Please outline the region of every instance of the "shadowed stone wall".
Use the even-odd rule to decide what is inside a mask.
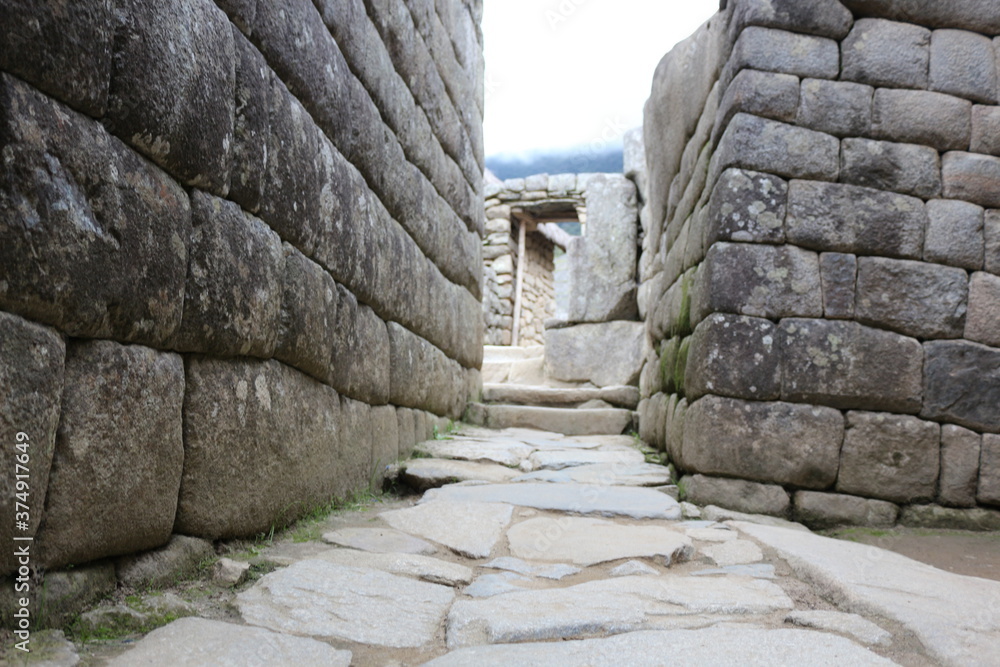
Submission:
[[[626,162],[644,197],[639,307],[655,346],[642,372],[642,436],[666,449],[679,469],[691,474],[685,487],[697,502],[725,502],[821,525],[835,522],[1000,527],[1000,515],[984,508],[1000,506],[1000,92],[1000,18],[995,3],[869,0],[730,0],[715,17],[660,62],[644,117],[645,160],[636,141],[627,144]],[[741,486],[720,478],[742,478]]]
[[[479,385],[482,345],[481,289],[483,68],[479,0],[86,0],[0,0],[0,147],[0,437],[1,441],[0,541],[11,545],[15,433],[30,437],[30,525],[17,534],[35,537],[32,566],[42,571],[89,563],[68,572],[70,591],[114,583],[115,557],[163,546],[176,533],[210,539],[249,536],[289,522],[316,505],[380,481],[381,472],[446,417],[458,418]],[[0,577],[15,571],[11,548],[0,557]]]

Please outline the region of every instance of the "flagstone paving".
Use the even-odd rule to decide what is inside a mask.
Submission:
[[[236,594],[229,616],[181,619],[150,633],[111,661],[113,665],[431,665],[435,666],[544,665],[900,665],[909,666],[990,664],[1000,652],[1000,583],[951,574],[875,548],[819,537],[796,523],[684,505],[701,520],[684,519],[679,502],[657,487],[668,481],[666,469],[647,463],[628,437],[576,437],[519,428],[496,432],[466,427],[458,438],[425,442],[417,450],[436,458],[414,460],[400,478],[417,480],[423,496],[393,502],[390,509],[374,514],[332,518],[321,529],[322,541],[276,543],[259,556],[277,568]]]

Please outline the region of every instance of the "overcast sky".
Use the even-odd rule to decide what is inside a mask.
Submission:
[[[624,131],[642,124],[642,106],[649,95],[655,66],[676,42],[685,39],[718,10],[719,0],[484,0],[483,24],[486,65],[485,151],[488,156],[584,146],[598,147],[619,142]]]

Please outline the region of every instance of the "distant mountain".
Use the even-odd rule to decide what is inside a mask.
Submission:
[[[621,173],[623,169],[623,152],[620,146],[597,152],[585,149],[565,151],[539,153],[524,157],[495,156],[486,158],[486,165],[499,179],[519,178],[537,174],[588,173]]]

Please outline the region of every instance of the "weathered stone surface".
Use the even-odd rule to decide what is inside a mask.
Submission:
[[[557,450],[535,451],[528,460],[534,470],[558,470],[591,464],[599,464],[628,466],[642,464],[645,460],[644,454],[636,449],[624,449],[612,451],[596,451],[581,449],[571,449],[567,450]]]
[[[736,539],[701,548],[700,551],[721,567],[729,567],[739,565],[745,565],[758,562],[763,559],[763,554],[758,546],[749,540]]]
[[[14,536],[32,537],[36,535],[43,513],[46,492],[56,439],[64,382],[65,342],[54,330],[30,322],[14,315],[0,312],[0,435],[7,444],[0,454],[0,462],[9,472],[0,483],[0,515],[12,517],[10,521],[0,523],[0,538],[12,545]],[[33,510],[24,530],[14,530],[17,474],[25,474],[18,464],[29,470],[30,504]],[[0,556],[0,576],[14,572],[18,563],[11,548]]]
[[[613,667],[621,664],[622,656],[627,656],[631,664],[644,667],[662,663],[665,656],[682,656],[693,664],[727,663],[792,664],[820,666],[847,662],[868,667],[887,667],[896,663],[873,653],[842,637],[808,630],[751,628],[732,624],[701,629],[662,631],[630,632],[610,637],[568,641],[542,642],[461,648],[426,663],[430,667],[460,667],[473,663],[487,667],[503,667],[514,664],[556,664],[568,667]]]
[[[947,424],[942,426],[940,463],[941,469],[937,499],[941,504],[956,507],[971,507],[975,505],[981,446],[981,436],[977,433],[955,425]]]
[[[458,363],[450,359],[439,349],[426,340],[394,322],[388,322],[385,326],[388,332],[389,352],[388,370],[389,376],[389,400],[395,404],[442,413],[454,414],[456,409],[460,415],[466,400],[459,382],[461,369]],[[365,379],[363,369],[358,370],[358,381]]]
[[[111,0],[102,0],[85,4],[71,3],[57,11],[44,11],[31,0],[14,0],[5,6],[4,25],[0,34],[0,69],[15,75],[42,91],[95,118],[103,117],[106,109],[113,48],[115,3]]]
[[[243,618],[249,623],[281,632],[401,648],[420,647],[432,641],[455,594],[450,587],[416,581],[375,570],[342,566],[320,560],[306,560],[264,576],[251,589],[237,596],[236,604]],[[312,602],[306,610],[302,606],[303,594]]]
[[[926,199],[939,196],[942,192],[941,161],[936,150],[928,146],[905,144],[857,138],[843,139],[840,174],[842,182],[908,194]]]
[[[853,19],[851,13],[839,2],[832,0],[808,0],[804,1],[784,0],[745,0],[735,4],[732,29],[739,30],[747,26],[762,26],[800,32],[838,39],[842,38],[849,32]]]
[[[640,561],[631,560],[612,569],[609,573],[612,577],[633,576],[659,576],[660,572]]]
[[[854,255],[838,253],[821,253],[820,258],[820,268],[823,294],[824,314],[827,319],[852,319],[855,311],[855,294],[857,275],[857,259]]]
[[[963,199],[988,208],[1000,208],[1000,197],[996,185],[1000,180],[1000,158],[972,153],[954,151],[945,154],[942,163],[942,174],[944,182],[944,196],[951,198]]]
[[[371,568],[398,575],[413,577],[432,583],[455,587],[469,584],[473,579],[473,570],[463,565],[423,555],[397,552],[383,553],[356,550],[352,548],[335,548],[323,550],[311,557],[339,565],[358,568]]]
[[[931,89],[990,104],[997,103],[997,56],[991,39],[976,32],[961,30],[942,29],[933,31],[931,38],[929,73]]]
[[[730,479],[697,474],[684,477],[678,484],[683,487],[688,501],[700,506],[715,505],[746,513],[785,516],[790,508],[790,496],[781,486],[770,484],[761,484],[738,479]]]
[[[523,590],[527,587],[522,584],[528,584],[531,580],[513,572],[501,572],[503,573],[485,574],[478,576],[474,582],[461,591],[466,595],[475,598],[485,598],[510,592]]]
[[[637,256],[637,197],[635,185],[623,176],[601,175],[590,180],[586,192],[587,220],[585,237],[572,241],[568,250],[572,278],[568,317],[572,322],[603,322],[634,319],[637,313],[635,280]]]
[[[786,233],[789,242],[808,248],[845,253],[871,254],[918,259],[922,254],[927,215],[922,201],[914,197],[851,185],[794,180],[790,183],[788,215],[786,221]]]
[[[238,561],[223,557],[218,560],[212,567],[212,581],[217,585],[224,587],[231,587],[236,586],[245,581],[249,572],[251,566],[250,562]]]
[[[435,440],[420,442],[416,450],[436,458],[484,462],[488,461],[512,468],[517,468],[533,451],[533,447],[512,439],[495,440],[491,441],[485,440],[481,441],[469,438],[455,438],[448,440]]]
[[[973,270],[982,269],[984,254],[984,212],[981,207],[959,200],[936,199],[927,202],[927,212],[929,220],[925,241],[923,258],[927,261],[936,262]]]
[[[184,368],[180,356],[137,346],[125,346],[109,341],[72,342],[67,348],[64,392],[45,508],[45,524],[37,536],[40,565],[50,568],[150,549],[167,543],[173,526],[184,455],[181,408],[185,390]]]
[[[691,615],[707,613],[740,615],[765,613],[792,608],[792,601],[774,584],[766,581],[700,577],[676,577],[669,585],[658,585],[642,575],[595,581],[560,589],[515,592],[482,600],[458,600],[448,614],[447,641],[450,650],[472,645],[578,638],[582,636],[677,626]]]
[[[970,152],[989,154],[995,156],[1000,156],[1000,108],[993,106],[974,105],[972,112],[972,133],[970,147]]]
[[[14,647],[15,640],[10,642],[4,657],[10,664],[15,665],[19,662],[23,664],[29,661],[36,661],[49,667],[74,667],[79,664],[80,660],[76,647],[71,641],[66,638],[63,630],[50,629],[33,631],[30,635],[30,657],[19,658],[14,652],[20,650]]]
[[[852,411],[847,413],[847,427],[836,488],[838,492],[877,498],[901,503],[918,502],[934,499],[940,467],[940,425],[910,416]]]
[[[187,264],[187,242],[190,235],[190,212],[187,195],[175,182],[108,135],[99,124],[64,108],[9,75],[0,75],[0,108],[21,111],[5,115],[0,123],[0,142],[10,157],[0,181],[4,195],[0,203],[0,266],[4,266],[4,279],[0,283],[0,307],[38,322],[50,324],[73,336],[117,339],[162,347],[181,320]]]
[[[232,30],[225,14],[212,4],[187,0],[160,2],[130,0],[121,7],[116,19],[115,57],[112,61],[111,80],[105,123],[112,132],[189,185],[206,189],[221,196],[228,194],[235,98],[235,49]]]
[[[421,491],[442,486],[449,483],[475,480],[496,483],[500,483],[510,481],[519,475],[519,472],[503,465],[445,459],[416,459],[406,462],[402,477],[411,486]]]
[[[637,384],[646,352],[645,341],[645,328],[642,322],[616,321],[598,324],[582,324],[561,329],[551,329],[546,332],[545,363],[548,376],[562,381],[589,381],[599,387]]]
[[[99,564],[78,566],[58,572],[47,572],[40,578],[38,589],[44,590],[45,595],[30,595],[28,608],[32,618],[43,617],[46,624],[67,625],[91,605],[106,597],[116,589],[116,581],[113,563],[103,560]],[[5,579],[5,586],[0,591],[0,608],[8,619],[13,619],[15,611],[22,608],[18,600],[20,596],[14,591],[15,578]],[[34,651],[33,640],[30,648]]]
[[[171,585],[179,579],[196,574],[201,563],[215,555],[212,543],[206,540],[180,535],[172,535],[166,545],[145,553],[127,556],[118,560],[116,564],[116,576],[121,583],[137,588],[161,588]]]
[[[323,540],[328,543],[368,552],[379,553],[429,555],[437,552],[437,548],[428,542],[398,530],[390,528],[371,528],[345,527],[323,534]]]
[[[460,555],[470,558],[488,558],[512,517],[513,506],[499,503],[453,502],[444,501],[424,504],[409,508],[384,512],[379,515],[389,525],[444,545]]]
[[[710,313],[720,312],[774,319],[799,316],[820,316],[823,310],[818,257],[815,253],[792,246],[716,243],[709,251],[697,275],[691,298],[691,322],[699,322]]]
[[[713,522],[687,522],[687,525],[701,526],[699,524],[709,524],[704,527],[695,527],[685,528],[685,531],[688,536],[695,540],[714,543],[723,542],[738,539],[739,533],[722,524],[713,524]]]
[[[978,431],[1000,432],[1000,417],[994,407],[1000,403],[1000,351],[979,344],[962,341],[934,341],[925,343],[924,404],[921,417],[953,422]]]
[[[483,567],[503,570],[529,576],[558,580],[577,574],[583,570],[566,564],[532,563],[513,557],[506,556],[495,559],[483,565]]]
[[[841,408],[870,408],[915,414],[921,407],[923,372],[923,357],[919,341],[896,334],[863,326],[855,322],[794,319],[786,319],[779,326],[782,351],[782,399],[796,402],[814,402]]]
[[[254,535],[275,525],[285,525],[313,507],[346,490],[339,485],[356,483],[347,453],[361,445],[340,434],[343,424],[339,397],[332,389],[277,361],[226,360],[194,357],[187,361],[187,381],[184,409],[184,470],[175,528],[180,533],[210,538]],[[370,451],[365,447],[363,479],[368,480]]]
[[[730,167],[738,167],[750,170],[763,171],[791,178],[808,178],[833,181],[837,180],[840,170],[839,160],[840,146],[836,138],[827,134],[745,114],[740,113],[735,115],[719,142],[709,180],[713,182],[712,176]]]
[[[1000,349],[1000,278],[988,273],[978,272],[973,274],[969,286],[969,303],[964,338],[987,345]]]
[[[909,527],[945,530],[988,531],[1000,531],[1000,511],[981,508],[965,509],[948,508],[935,505],[910,505],[903,508],[900,520],[901,524]]]
[[[979,503],[995,506],[1000,506],[1000,436],[993,434],[983,434],[977,497]]]
[[[716,142],[735,114],[741,112],[785,122],[794,122],[799,103],[799,79],[794,75],[777,72],[766,72],[753,69],[744,69],[737,74],[729,85],[720,103],[720,108],[715,120],[713,138]]]
[[[854,525],[876,527],[889,527],[895,524],[899,513],[899,507],[887,501],[862,498],[857,496],[809,491],[797,491],[794,496],[794,506],[793,515],[796,521],[815,529],[823,529],[843,525]]]
[[[204,353],[220,356],[250,356],[270,358],[274,351],[282,302],[281,277],[285,266],[280,237],[259,220],[246,214],[235,204],[194,190],[191,196],[192,224],[183,318],[171,345],[179,351]]]
[[[860,323],[887,328],[909,336],[926,339],[960,337],[964,329],[969,296],[969,282],[967,273],[961,269],[917,262],[876,257],[861,257],[858,261],[858,272],[856,296],[856,318]]]
[[[710,246],[717,241],[757,242],[762,243],[782,243],[785,239],[783,227],[786,213],[788,185],[784,180],[772,175],[738,169],[729,169],[722,173],[712,192],[707,216],[706,245]]]
[[[621,525],[605,520],[575,517],[561,517],[557,519],[547,518],[532,518],[517,524],[507,532],[511,553],[520,558],[535,560],[569,562],[586,567],[604,562],[628,558],[663,558],[666,565],[686,561],[693,553],[690,539],[679,532],[660,526],[633,526]]]
[[[753,26],[749,26],[741,32],[733,48],[733,52],[726,70],[736,72],[745,68],[783,73],[806,77],[832,79],[838,76],[840,69],[839,47],[833,39],[799,34],[782,30]]]
[[[716,313],[706,318],[697,326],[691,340],[685,373],[684,392],[689,400],[694,400],[708,393],[725,396],[757,400],[774,400],[780,397],[781,383],[780,349],[777,345],[777,327],[769,320]]]
[[[708,475],[725,475],[765,482],[785,483],[807,488],[825,488],[835,481],[839,464],[839,456],[843,435],[843,417],[839,411],[830,408],[784,403],[756,403],[712,396],[706,396],[690,405],[684,418],[683,461],[686,468]]]
[[[307,637],[296,637],[263,629],[201,618],[183,618],[155,630],[140,640],[128,651],[109,662],[116,667],[150,666],[165,667],[193,667],[206,664],[227,665],[243,665],[259,667],[270,664],[323,665],[349,667],[353,656],[350,651],[337,650],[325,643]]]
[[[875,91],[872,112],[872,136],[879,139],[930,146],[942,151],[951,150],[964,150],[969,144],[971,136],[971,102],[936,92],[890,89],[882,88]]]
[[[670,468],[652,463],[615,463],[600,463],[580,465],[560,470],[541,470],[524,474],[513,479],[514,482],[525,482],[538,481],[554,483],[571,483],[610,486],[660,486],[671,483]]]
[[[428,491],[420,502],[442,501],[504,503],[539,509],[573,512],[578,514],[676,520],[680,518],[680,511],[676,500],[653,489],[637,488],[619,488],[577,484],[522,483],[507,485],[454,485]]]
[[[759,525],[776,526],[804,532],[810,532],[808,528],[802,524],[777,517],[755,514],[747,514],[710,505],[702,509],[700,518],[705,522],[721,522],[740,521]]]
[[[853,636],[858,641],[867,645],[888,646],[892,644],[892,638],[891,634],[865,618],[856,614],[825,610],[799,610],[791,613],[785,618],[785,622],[794,625],[806,627]]]
[[[850,33],[842,42],[842,79],[879,86],[926,89],[929,81],[929,70],[931,31],[917,25],[879,19],[862,18],[856,21]]]
[[[984,218],[984,232],[985,242],[984,265],[985,270],[996,275],[1000,275],[1000,211],[987,211]]]
[[[988,34],[1000,33],[1000,21],[990,0],[955,0],[946,6],[934,0],[842,0],[843,4],[851,10],[861,16],[879,16],[937,28],[957,28],[978,31]]]
[[[268,144],[271,134],[270,113],[273,94],[274,76],[263,57],[234,24],[232,28],[235,53],[235,101],[229,198],[250,213],[257,213],[264,195],[267,174]],[[235,0],[220,0],[219,4],[224,10],[223,3]],[[256,0],[252,4],[252,9],[256,10]]]
[[[872,122],[872,102],[874,90],[871,86],[845,81],[834,81],[807,78],[801,82],[800,101],[796,121],[798,125],[839,137],[850,136],[865,136],[870,133]]]
[[[279,326],[274,357],[297,368],[322,381],[330,376],[330,360],[336,337],[337,307],[339,303],[337,285],[327,272],[288,243],[283,246],[284,261],[280,302]]]
[[[390,390],[390,340],[386,325],[371,308],[358,302],[357,298],[345,287],[338,285],[337,323],[330,363],[330,384],[342,393],[370,404],[383,404],[388,401]]]

